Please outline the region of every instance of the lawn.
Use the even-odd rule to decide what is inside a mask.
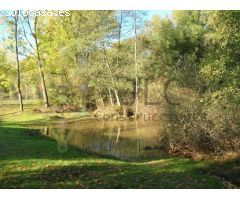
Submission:
[[[235,188],[240,185],[238,181],[239,175],[238,171],[239,161],[234,161],[234,163],[219,163],[207,161],[195,161],[190,159],[173,157],[171,158],[161,158],[154,160],[149,160],[138,162],[130,162],[122,161],[107,157],[103,157],[96,154],[83,151],[70,146],[66,152],[62,153],[58,151],[56,141],[47,137],[37,134],[32,134],[37,132],[24,126],[37,121],[41,123],[55,123],[59,120],[74,120],[84,115],[81,113],[63,114],[64,117],[56,120],[52,120],[51,116],[58,114],[42,114],[34,113],[30,110],[23,114],[10,114],[5,110],[0,123],[0,188]],[[225,169],[229,170],[228,174],[225,173]]]
[[[78,120],[83,117],[87,115],[87,113],[81,112],[74,112],[60,113],[46,112],[44,113],[40,112],[36,112],[35,109],[40,107],[38,101],[28,101],[24,102],[24,112],[22,112],[18,111],[18,107],[15,101],[6,102],[2,101],[0,101],[0,122],[10,125],[10,124],[14,125],[16,124],[24,126],[25,125],[45,125],[46,123],[51,124],[52,124],[63,121],[68,122],[66,121],[71,121]]]
[[[30,131],[23,128],[8,128],[1,127],[0,132],[0,187],[3,188],[220,188],[224,187],[221,181],[202,172],[201,168],[207,165],[203,162],[198,162],[187,159],[173,158],[156,160],[137,163],[120,161],[109,158],[104,158],[97,155],[87,153],[71,147],[64,153],[57,152],[57,144],[54,140],[41,136],[32,135]]]

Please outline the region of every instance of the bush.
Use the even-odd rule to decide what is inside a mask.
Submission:
[[[171,116],[171,119],[166,119],[169,125],[166,130],[170,142],[169,149],[169,153],[174,154],[180,154],[185,155],[190,153],[194,158],[194,154],[222,155],[228,152],[238,152],[240,148],[240,140],[239,136],[240,131],[239,127],[240,118],[239,111],[239,107],[235,109],[235,113],[232,106],[227,107],[221,104],[211,105],[206,105],[206,102],[197,101],[192,105],[184,109],[176,109],[174,113],[175,117]],[[231,107],[231,111],[229,110]]]

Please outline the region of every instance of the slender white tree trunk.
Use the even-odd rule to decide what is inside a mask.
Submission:
[[[38,18],[36,17],[35,16],[34,27],[34,34],[33,36],[35,41],[37,57],[37,64],[39,72],[41,82],[42,92],[44,100],[44,105],[47,109],[49,107],[49,103],[47,91],[46,86],[44,73],[42,69],[42,64],[40,56],[39,47],[39,45],[37,35],[37,23]]]
[[[19,102],[20,110],[21,111],[25,110],[23,108],[23,102],[22,97],[21,86],[20,69],[19,57],[18,44],[18,18],[19,12],[17,9],[15,17],[15,32],[14,30],[15,36],[15,46],[16,56],[16,60],[17,66],[16,64],[17,72],[17,88]]]
[[[135,118],[137,118],[138,112],[138,71],[137,54],[137,14],[135,10],[134,13],[134,56],[135,72],[135,96],[136,94],[135,101]]]
[[[115,95],[117,102],[117,104],[120,108],[121,105],[118,93],[119,92],[115,89],[114,88]]]
[[[115,81],[114,80],[111,69],[109,65],[107,55],[106,50],[104,46],[104,45],[103,43],[104,57],[107,68],[108,69],[111,80],[111,81],[114,87],[114,85]],[[114,88],[115,97],[116,97],[118,107],[119,106],[121,106],[120,99],[119,98],[118,91]]]
[[[109,95],[109,97],[111,105],[113,105],[113,101],[111,91],[112,90],[108,89]]]

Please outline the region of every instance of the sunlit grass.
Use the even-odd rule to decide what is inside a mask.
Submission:
[[[220,166],[215,163],[207,161],[195,161],[190,159],[180,158],[161,158],[149,161],[133,162],[127,162],[101,156],[83,151],[70,146],[64,153],[59,152],[57,141],[44,136],[32,134],[32,129],[22,128],[28,125],[35,124],[54,123],[71,120],[76,120],[85,115],[85,113],[37,113],[33,111],[34,107],[39,106],[34,104],[27,104],[25,113],[16,112],[17,105],[9,105],[5,106],[0,106],[1,113],[0,120],[0,188],[222,188],[226,187],[225,183],[217,177],[211,175],[216,173],[215,168]],[[230,168],[234,164],[229,164]],[[231,174],[227,174],[231,179]],[[233,174],[232,177],[238,177]]]
[[[126,162],[100,156],[79,150],[70,146],[66,152],[60,153],[57,148],[57,142],[44,136],[32,136],[27,129],[14,127],[10,128],[5,128],[1,127],[0,130],[0,184],[1,188],[220,188],[224,187],[222,183],[215,178],[201,172],[201,167],[207,167],[208,162],[199,162],[188,159],[176,158],[158,159],[153,161],[139,162]]]
[[[33,109],[39,108],[40,104],[36,101],[30,101],[29,104],[25,104],[24,108],[24,112],[20,112],[18,109],[18,106],[15,101],[10,101],[9,104],[5,103],[1,103],[3,102],[1,100],[0,107],[0,123],[5,124],[12,124],[17,125],[15,124],[24,125],[30,124],[39,125],[43,125],[47,123],[55,123],[63,121],[69,121],[78,119],[84,116],[86,116],[86,113],[82,112],[72,112],[62,113],[44,112],[46,113],[37,112]]]

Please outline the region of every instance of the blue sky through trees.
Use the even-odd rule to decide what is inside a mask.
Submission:
[[[150,20],[153,15],[158,15],[163,18],[166,17],[170,17],[172,11],[170,10],[154,10],[152,11],[146,11],[146,20]],[[7,31],[5,29],[1,19],[2,17],[0,14],[0,43],[3,39],[3,38],[7,36]]]

